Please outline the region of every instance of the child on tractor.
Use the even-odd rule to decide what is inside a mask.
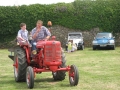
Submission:
[[[28,31],[26,29],[26,24],[25,23],[21,23],[20,26],[21,29],[18,31],[17,40],[19,42],[28,42]]]

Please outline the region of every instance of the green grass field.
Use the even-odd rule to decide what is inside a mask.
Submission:
[[[78,51],[71,53],[66,53],[67,66],[68,65],[74,64],[78,67],[79,71],[79,74],[80,78],[78,86],[72,87],[70,86],[68,76],[68,72],[65,80],[56,82],[54,81],[53,80],[51,72],[48,73],[48,72],[36,75],[34,86],[34,90],[39,90],[37,89],[44,90],[120,90],[120,48],[116,48],[116,50],[98,50],[94,51],[90,48],[87,48],[83,51]],[[22,90],[28,90],[26,82],[16,83],[14,79],[13,68],[13,61],[8,58],[8,56],[9,52],[5,49],[1,50],[0,51],[0,90],[13,90],[17,89]]]

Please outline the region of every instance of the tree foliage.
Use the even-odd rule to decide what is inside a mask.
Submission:
[[[70,28],[75,29],[86,30],[90,30],[91,28],[98,27],[103,31],[115,32],[119,32],[120,30],[120,0],[75,0],[74,2],[70,3],[62,3],[47,5],[35,4],[27,6],[26,5],[18,6],[0,6],[0,42],[7,42],[14,39],[16,37],[17,33],[20,28],[19,26],[21,22],[23,22],[27,24],[27,29],[30,30],[35,27],[36,21],[39,20],[39,19],[44,21],[44,25],[46,26],[48,20],[52,21],[53,25],[61,25]]]

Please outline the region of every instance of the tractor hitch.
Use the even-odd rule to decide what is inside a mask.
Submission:
[[[14,56],[10,55],[8,55],[9,58],[14,61]]]
[[[14,56],[11,54],[14,53],[14,48],[10,48],[10,49],[7,50],[10,51],[10,55],[8,55],[9,58],[14,61]]]

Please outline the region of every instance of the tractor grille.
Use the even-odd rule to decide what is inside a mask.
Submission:
[[[59,42],[54,41],[50,43],[45,46],[45,61],[53,61],[51,62],[61,61],[61,46],[60,42]]]

